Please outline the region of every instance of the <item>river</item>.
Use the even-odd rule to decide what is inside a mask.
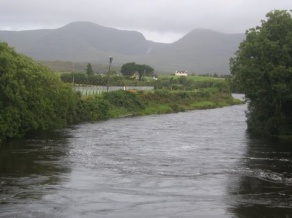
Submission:
[[[168,218],[187,217],[292,217],[292,149],[290,143],[253,138],[246,133],[245,113],[246,105],[228,107],[208,110],[189,111],[182,113],[123,118],[77,125],[57,132],[34,135],[25,139],[6,142],[0,146],[0,217],[77,217],[109,217],[113,218],[150,217]]]

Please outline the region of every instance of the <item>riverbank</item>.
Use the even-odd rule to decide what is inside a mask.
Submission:
[[[100,117],[100,119],[107,119],[128,116],[140,116],[154,114],[161,114],[182,112],[192,110],[217,108],[234,105],[242,104],[242,101],[233,98],[230,92],[221,92],[216,89],[210,88],[194,91],[180,91],[158,90],[151,92],[146,92],[142,91],[134,92],[120,91],[105,93],[98,98],[94,99],[98,102],[107,103],[108,113],[104,114],[104,117]],[[85,101],[93,101],[94,97],[87,97]],[[94,116],[88,119],[94,120]]]
[[[0,74],[0,108],[1,112],[0,121],[0,142],[3,140],[23,137],[29,133],[37,131],[48,131],[65,128],[69,125],[78,124],[84,122],[91,122],[129,115],[138,116],[152,114],[170,113],[198,109],[203,109],[219,107],[235,104],[226,81],[222,79],[209,79],[205,81],[199,81],[199,77],[178,77],[164,78],[162,77],[158,80],[133,81],[123,77],[111,77],[111,84],[128,86],[132,83],[136,87],[147,84],[148,87],[154,87],[154,91],[135,91],[131,92],[123,90],[108,92],[97,94],[89,93],[85,97],[80,91],[76,91],[72,86],[71,80],[67,84],[58,76],[54,74],[47,68],[35,62],[29,57],[17,53],[5,43],[0,43],[0,49],[1,53],[0,62],[6,63],[2,68]],[[89,80],[83,81],[79,81],[78,83],[85,85],[101,85],[102,81]],[[79,74],[79,75],[86,78],[86,74]],[[75,75],[75,84],[77,81],[77,75]]]

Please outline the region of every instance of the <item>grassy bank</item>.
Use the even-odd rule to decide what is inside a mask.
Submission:
[[[91,102],[95,106],[96,112],[93,107],[87,109],[91,109],[90,113],[84,113],[90,115],[86,120],[93,120],[113,118],[128,116],[137,116],[155,114],[174,113],[197,109],[208,109],[233,105],[238,104],[242,104],[240,100],[233,99],[230,93],[224,92],[220,92],[216,89],[210,88],[208,89],[193,91],[179,91],[159,90],[148,92],[139,91],[134,93],[125,91],[119,91],[104,93],[102,95],[90,96],[86,96],[85,102]]]

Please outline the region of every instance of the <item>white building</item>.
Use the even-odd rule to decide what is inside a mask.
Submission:
[[[187,71],[176,71],[175,74],[175,76],[187,76]]]

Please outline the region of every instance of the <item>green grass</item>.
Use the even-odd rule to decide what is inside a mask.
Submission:
[[[212,77],[203,76],[195,75],[189,75],[185,77],[187,80],[198,81],[216,81],[220,80],[224,81],[224,78]],[[180,76],[170,75],[159,75],[159,79],[170,79],[172,78],[176,80],[180,78]]]
[[[113,118],[121,117],[129,115],[133,115],[133,113],[128,111],[128,110],[124,108],[120,108],[112,107],[109,111],[110,117]]]
[[[168,105],[164,104],[157,105],[153,104],[155,105],[149,105],[142,111],[138,114],[136,115],[146,115],[157,114],[161,114],[172,113],[173,111]]]
[[[197,102],[193,102],[190,106],[191,108],[196,109],[204,109],[215,108],[217,104],[215,102],[207,101],[201,101]]]

